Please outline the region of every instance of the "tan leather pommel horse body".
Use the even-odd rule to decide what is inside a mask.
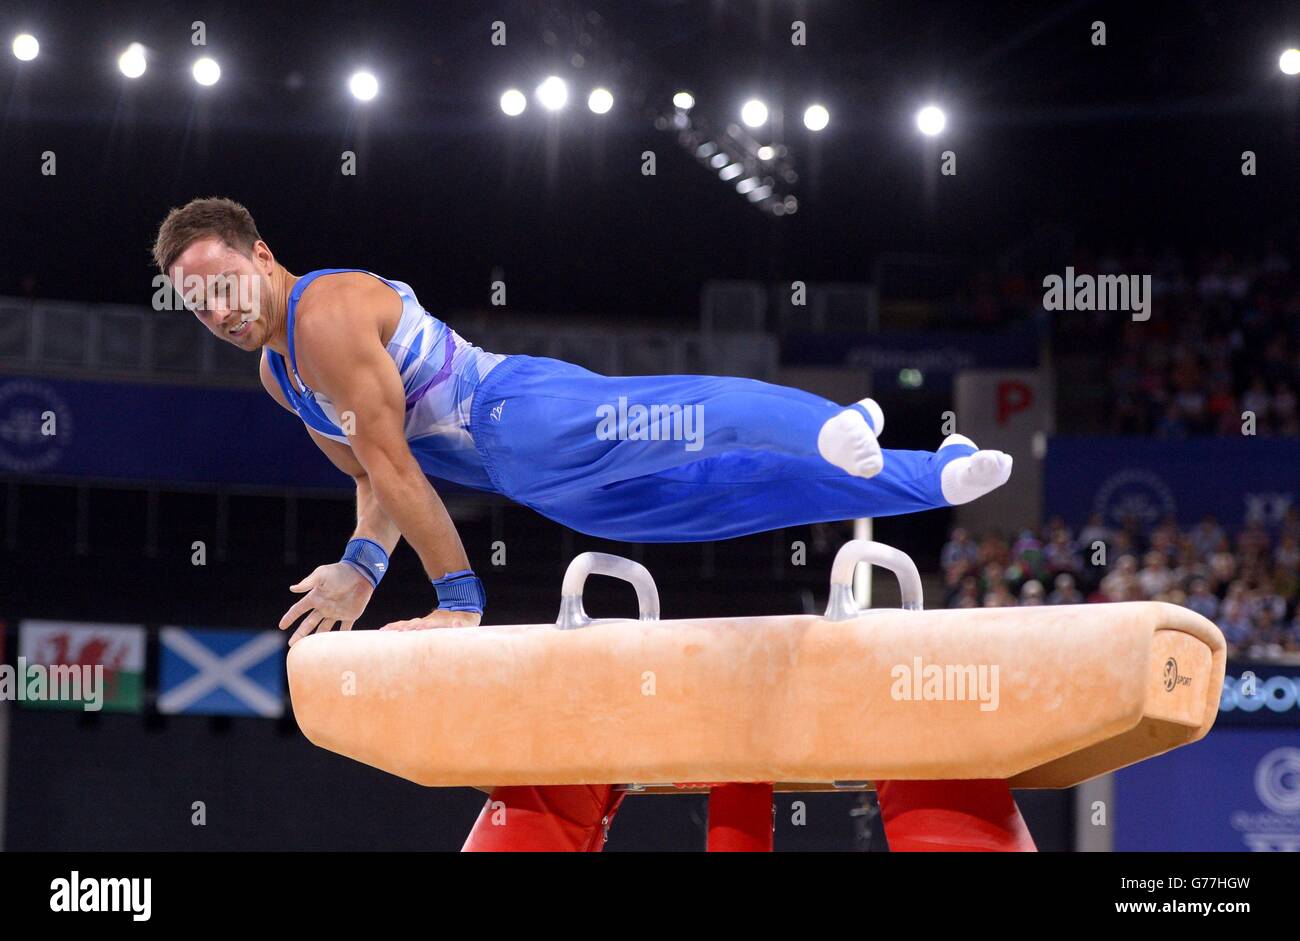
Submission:
[[[567,569],[558,623],[389,633],[367,631],[309,636],[292,648],[288,660],[291,695],[299,725],[312,743],[426,786],[622,785],[617,791],[682,793],[684,784],[752,783],[780,790],[862,789],[872,782],[999,782],[999,788],[1063,788],[1201,739],[1214,723],[1225,670],[1225,641],[1215,625],[1188,609],[1157,602],[923,611],[918,572],[907,555],[879,544],[856,539],[843,547],[834,562],[827,615],[659,620],[658,592],[644,566],[613,556],[584,552]],[[641,619],[590,619],[581,604],[588,574],[614,575],[636,587]],[[883,565],[899,575],[904,609],[860,611],[852,600],[851,578],[859,561]]]

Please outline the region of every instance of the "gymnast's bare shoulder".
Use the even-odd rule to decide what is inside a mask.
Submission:
[[[362,272],[342,272],[316,278],[304,291],[297,304],[294,323],[297,370],[309,386],[318,386],[320,377],[313,377],[312,354],[334,355],[351,351],[358,354],[384,348],[396,330],[402,311],[402,300],[392,288],[378,278]],[[367,356],[357,355],[358,367],[367,360]]]

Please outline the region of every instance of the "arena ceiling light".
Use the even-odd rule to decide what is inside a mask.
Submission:
[[[812,104],[805,110],[803,118],[804,124],[807,129],[815,132],[825,129],[829,123],[829,112],[823,105],[817,104]]]
[[[192,76],[197,83],[203,86],[214,86],[220,78],[221,72],[219,64],[213,59],[209,57],[203,57],[195,61],[192,67]]]
[[[683,111],[689,111],[695,106],[695,100],[692,94],[686,91],[680,91],[674,94],[672,101],[674,106]]]
[[[927,136],[935,136],[941,133],[946,126],[947,119],[945,113],[935,105],[929,105],[922,108],[916,115],[916,125],[921,132]]]
[[[539,103],[544,108],[551,111],[557,111],[564,107],[568,99],[568,91],[566,83],[557,76],[549,76],[536,88],[535,95]]]
[[[1279,60],[1279,66],[1282,72],[1288,75],[1293,75],[1300,74],[1300,49],[1294,48],[1289,48],[1282,53]]]
[[[614,99],[612,93],[606,89],[599,87],[591,91],[588,98],[588,106],[591,111],[597,114],[604,114],[609,112],[612,108]]]
[[[750,99],[744,103],[741,109],[741,118],[744,124],[751,128],[759,128],[767,122],[769,114],[768,108],[765,103],[757,99]]]
[[[369,101],[374,99],[378,92],[379,86],[377,78],[369,71],[362,70],[356,72],[350,77],[348,85],[350,91],[354,98],[360,101]]]
[[[118,59],[118,68],[126,78],[135,79],[141,77],[146,70],[147,65],[144,46],[137,42],[132,42]]]
[[[500,102],[501,110],[508,116],[514,117],[523,113],[527,106],[526,96],[518,89],[512,88],[507,90],[501,95]]]
[[[33,61],[39,53],[39,43],[33,35],[26,33],[16,35],[12,42],[12,51],[14,56],[21,61]]]

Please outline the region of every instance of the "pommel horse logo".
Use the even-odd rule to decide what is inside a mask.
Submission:
[[[1191,677],[1186,675],[1180,675],[1178,672],[1178,667],[1175,659],[1171,657],[1165,662],[1163,670],[1163,679],[1164,687],[1167,692],[1172,692],[1176,686],[1183,685],[1190,685]]]

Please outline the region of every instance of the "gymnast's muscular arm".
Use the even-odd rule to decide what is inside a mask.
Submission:
[[[296,320],[296,348],[299,372],[307,384],[329,396],[340,416],[351,415],[350,451],[363,469],[377,503],[418,554],[430,580],[471,566],[452,520],[410,450],[404,434],[405,392],[398,369],[387,353],[382,339],[383,325],[400,307],[400,299],[386,286],[365,274],[338,274],[312,283],[300,298]],[[478,623],[478,614],[436,610],[425,617],[385,626],[415,628]]]
[[[302,616],[307,615],[289,640],[291,645],[316,630],[327,632],[336,621],[342,630],[349,630],[364,611],[373,592],[370,582],[351,566],[341,561],[319,566],[304,579],[289,587],[292,592],[305,593],[279,620],[280,630],[288,628]],[[348,447],[322,435],[307,426],[309,436],[336,467],[353,478],[356,486],[357,524],[352,538],[364,537],[381,545],[390,556],[401,537],[400,531],[379,505],[364,469]],[[290,412],[294,411],[275,378],[264,353],[260,365],[260,378],[265,389],[277,403]]]

